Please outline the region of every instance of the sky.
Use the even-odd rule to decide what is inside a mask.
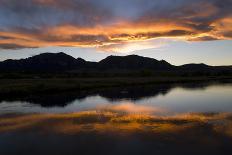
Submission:
[[[163,59],[175,65],[179,65],[189,63],[206,63],[212,65],[232,65],[232,10],[232,0],[0,0],[0,61],[7,59],[18,59],[27,57],[46,52],[64,52],[75,57],[81,57],[87,60],[94,61],[98,61],[109,55],[122,55],[137,54],[143,56],[151,57],[159,60]]]

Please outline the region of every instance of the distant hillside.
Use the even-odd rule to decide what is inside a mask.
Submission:
[[[209,66],[205,64],[188,64],[180,66],[174,66],[163,60],[159,61],[155,59],[136,55],[120,56],[110,56],[104,59],[99,62],[92,62],[86,61],[80,57],[76,59],[64,53],[44,53],[24,59],[18,60],[7,60],[0,63],[0,72],[35,72],[33,73],[41,72],[47,72],[51,73],[56,72],[73,72],[77,73],[78,72],[96,72],[94,73],[103,72],[136,72],[140,71],[159,72],[165,72],[182,73],[180,74],[191,72],[195,72],[200,73],[198,72],[221,74],[232,74],[232,66]]]
[[[169,70],[174,67],[170,64],[164,61],[159,61],[155,59],[144,57],[143,57],[136,55],[130,55],[126,56],[110,56],[104,59],[98,63],[99,67],[105,69],[134,69],[134,70],[139,69],[143,69],[160,70]]]
[[[127,69],[131,70],[144,69],[152,69],[157,70],[170,69],[174,66],[164,61],[160,61],[150,58],[143,57],[135,55],[131,55],[123,57],[119,56],[110,56],[106,58],[99,62],[90,62],[83,60],[85,59],[78,58],[76,59],[64,53],[44,53],[26,59],[16,60],[8,60],[1,62],[0,63],[0,70],[11,71],[9,70],[25,71],[29,70],[34,71],[62,71],[84,69],[92,69],[99,70],[97,69],[103,70],[101,69],[107,70],[118,69],[116,70]]]
[[[43,54],[37,55],[26,59],[16,60],[7,60],[0,63],[0,70],[7,71],[62,71],[72,69],[78,67],[76,66],[80,67],[84,66],[85,62],[85,60],[81,59],[76,59],[66,54],[62,53],[56,53],[58,54],[50,53],[45,53]]]

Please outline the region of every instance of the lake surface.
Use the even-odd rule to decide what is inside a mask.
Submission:
[[[114,88],[95,91],[81,92],[77,93],[75,92],[59,94],[32,96],[30,95],[16,99],[13,95],[11,98],[1,99],[0,104],[0,155],[16,155],[20,154],[27,155],[74,155],[78,154],[85,155],[90,155],[94,154],[105,155],[134,154],[132,155],[149,154],[158,154],[165,155],[186,154],[191,155],[200,154],[219,155],[217,154],[227,155],[231,154],[232,150],[232,83],[197,83],[193,84],[172,84],[118,88]]]
[[[65,113],[95,110],[114,107],[124,107],[124,110],[134,113],[141,112],[139,109],[146,109],[156,115],[166,115],[184,113],[207,113],[228,112],[232,112],[232,84],[227,84],[212,83],[208,84],[205,84],[165,85],[123,88],[110,89],[90,94],[86,94],[79,96],[75,93],[70,95],[69,94],[50,96],[40,96],[20,101],[0,101],[0,114],[17,113]]]

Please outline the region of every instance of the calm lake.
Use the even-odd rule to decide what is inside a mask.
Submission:
[[[73,92],[69,93],[34,96],[28,96],[21,98],[14,98],[2,99],[0,103],[0,155],[46,155],[107,154],[111,154],[115,155],[122,154],[162,154],[172,155],[179,154],[185,154],[192,155],[199,154],[222,155],[231,154],[232,148],[232,83],[200,83],[198,84],[173,84],[119,88],[115,88],[77,93]]]
[[[232,84],[228,83],[221,84],[217,83],[210,83],[206,84],[164,85],[140,87],[118,88],[110,89],[88,94],[88,93],[80,95],[75,94],[65,94],[49,96],[42,96],[26,98],[21,101],[0,101],[0,114],[17,113],[65,113],[104,109],[105,108],[118,107],[125,108],[123,110],[133,113],[143,113],[142,109],[152,112],[153,111],[155,115],[166,115],[184,113],[209,113],[228,112],[232,112]]]

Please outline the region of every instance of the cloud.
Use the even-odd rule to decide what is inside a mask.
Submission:
[[[201,36],[203,37],[198,37],[189,39],[189,41],[212,41],[219,40],[219,39],[209,36]]]
[[[110,49],[110,47],[121,46],[128,44],[142,42],[153,39],[162,38],[179,38],[191,41],[201,41],[220,40],[225,39],[230,40],[232,37],[232,1],[230,0],[176,0],[175,3],[171,0],[146,0],[144,1],[138,0],[65,0],[12,0],[0,0],[0,48],[14,49],[32,47],[61,46],[93,47],[103,50],[111,51],[115,48]]]
[[[13,44],[7,43],[5,44],[0,44],[1,48],[4,49],[16,49],[29,48],[29,47],[30,46],[24,46],[16,44]],[[31,48],[38,48],[36,47],[30,47]]]

